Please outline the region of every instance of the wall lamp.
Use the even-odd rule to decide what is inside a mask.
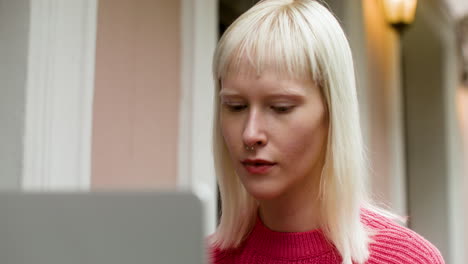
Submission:
[[[395,29],[400,33],[410,25],[414,20],[417,3],[417,0],[382,0],[384,11],[385,16],[388,23]]]

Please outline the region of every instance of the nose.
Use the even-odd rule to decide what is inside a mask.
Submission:
[[[247,146],[254,146],[258,147],[266,145],[267,141],[267,137],[263,119],[258,111],[251,111],[246,122],[242,136],[244,145]]]

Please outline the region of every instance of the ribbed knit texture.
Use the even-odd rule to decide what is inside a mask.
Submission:
[[[310,263],[319,264],[341,264],[342,260],[337,250],[329,243],[320,229],[307,232],[293,233],[276,232],[265,227],[258,219],[250,235],[239,248],[227,250],[211,249],[211,262],[215,264],[287,264],[291,263],[302,264]],[[370,257],[367,264],[439,264],[445,263],[439,251],[432,244],[410,229],[403,227],[384,217],[363,209],[361,221],[366,226],[377,232],[373,237],[373,241],[370,245]]]

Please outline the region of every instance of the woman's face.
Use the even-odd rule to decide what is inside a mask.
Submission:
[[[222,134],[236,172],[248,192],[258,200],[267,200],[302,191],[310,191],[313,187],[322,170],[328,130],[327,112],[319,88],[311,81],[282,79],[267,71],[258,77],[243,76],[241,75],[228,77],[222,80],[222,87],[220,91],[220,122]]]

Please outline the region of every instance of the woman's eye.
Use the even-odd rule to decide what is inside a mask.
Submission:
[[[275,112],[280,113],[287,113],[291,111],[294,107],[295,106],[271,106],[271,107]]]
[[[226,106],[229,111],[234,112],[239,112],[243,110],[247,107],[247,105],[239,104],[227,104]]]

